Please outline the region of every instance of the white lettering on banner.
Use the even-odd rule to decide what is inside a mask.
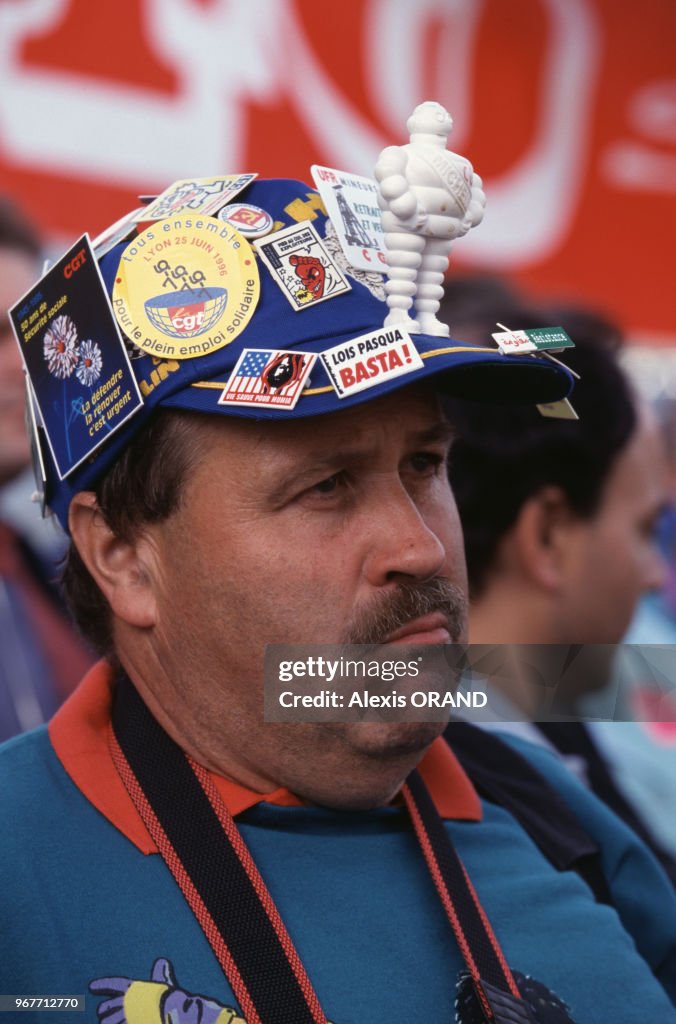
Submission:
[[[608,147],[604,155],[602,170],[604,177],[616,187],[669,194],[676,194],[676,153],[665,151],[665,147],[676,143],[676,78],[651,82],[639,89],[633,96],[629,109],[629,120],[634,131],[641,137],[641,141],[635,141],[628,138],[619,140]]]
[[[131,83],[117,87],[105,79],[87,79],[61,71],[21,67],[19,62],[22,46],[29,37],[60,21],[69,5],[69,0],[28,0],[20,4],[0,4],[0,116],[3,126],[3,146],[14,159],[53,171],[63,171],[137,187],[154,181],[160,186],[195,172],[195,167],[241,167],[244,156],[244,102],[248,99],[274,99],[280,86],[277,69],[285,63],[274,58],[280,43],[284,10],[289,0],[257,0],[255,18],[247,5],[224,2],[205,5],[197,0],[143,0],[148,49],[175,71],[179,84],[177,94],[166,94]],[[110,145],[112,129],[116,145]]]
[[[69,0],[28,0],[0,6],[0,114],[5,152],[15,163],[107,182],[130,186],[166,183],[194,172],[195,167],[246,169],[245,103],[288,98],[326,162],[370,175],[377,154],[392,138],[375,127],[328,74],[305,36],[302,21],[290,0],[258,0],[254,18],[249,6],[227,0],[143,0],[145,46],[176,75],[177,92],[167,93],[133,84],[117,87],[106,80],[20,64],[22,48],[30,38],[61,22],[69,8]],[[474,262],[515,268],[545,259],[558,249],[574,218],[584,173],[600,54],[598,27],[591,0],[539,0],[546,22],[543,34],[542,81],[532,84],[541,101],[532,143],[511,167],[487,183],[492,214],[482,230],[464,240],[463,255]],[[428,81],[425,43],[432,22],[438,30],[445,78],[439,81],[439,92],[453,96],[457,146],[462,147],[461,131],[472,127],[471,83],[475,68],[476,35],[484,9],[473,0],[429,0],[414,4],[365,0],[362,64],[370,70],[370,87],[379,120],[398,133]],[[392,61],[390,53],[407,53],[406,61]],[[115,133],[115,145],[110,145],[111,125]]]
[[[541,101],[532,144],[511,168],[486,183],[491,213],[480,230],[463,239],[463,259],[513,269],[543,260],[558,249],[569,230],[584,181],[586,148],[591,144],[590,128],[596,82],[601,60],[598,19],[589,0],[540,0],[547,26],[543,36],[543,80],[532,84]],[[423,3],[409,4],[373,0],[369,5],[364,66],[372,69],[372,90],[384,121],[399,135],[408,115],[426,91],[425,39],[432,19],[448,49],[439,59],[444,69],[457,68],[458,72],[444,79],[440,94],[453,96],[454,146],[461,152],[463,144],[460,128],[468,129],[473,121],[469,94],[474,66],[475,36],[482,7],[473,0],[427,0]],[[370,175],[378,151],[393,140],[389,137],[376,140],[362,116],[341,97],[304,40],[301,31],[288,37],[290,76],[286,84],[331,165]],[[391,53],[407,53],[406,61],[392,61]]]

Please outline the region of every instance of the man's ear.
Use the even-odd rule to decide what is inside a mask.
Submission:
[[[145,557],[147,545],[144,540],[126,541],[116,536],[109,527],[98,505],[94,492],[80,492],[72,499],[69,511],[69,529],[74,543],[86,567],[106,599],[114,615],[128,624],[142,628],[153,626],[156,621],[156,604],[148,562]]]
[[[551,592],[559,591],[564,585],[567,565],[575,526],[579,524],[579,518],[572,510],[563,490],[556,486],[547,486],[531,496],[522,507],[513,530],[515,553],[521,571],[533,582]]]

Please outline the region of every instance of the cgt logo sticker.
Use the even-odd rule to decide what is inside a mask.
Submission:
[[[409,374],[423,367],[423,362],[408,332],[401,328],[379,330],[344,342],[322,353],[321,358],[335,390],[340,399],[402,375]]]
[[[157,222],[131,240],[121,255],[113,290],[113,307],[118,324],[132,343],[146,353],[168,359],[190,359],[219,350],[234,340],[251,319],[259,298],[259,277],[254,255],[247,241],[229,224],[208,216],[179,215]]]
[[[203,288],[204,298],[196,302],[194,294],[189,291],[177,292],[173,295],[161,295],[153,297],[145,302],[145,310],[149,320],[159,329],[169,336],[176,338],[184,337],[189,338],[200,335],[212,327],[224,311],[227,300],[227,290],[222,288]]]
[[[65,266],[63,272],[65,278],[70,279],[74,273],[86,262],[86,250],[83,246],[78,252]]]

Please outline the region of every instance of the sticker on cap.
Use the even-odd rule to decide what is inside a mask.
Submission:
[[[256,173],[189,179],[182,179],[175,182],[166,189],[149,204],[137,212],[136,221],[143,221],[163,219],[180,212],[190,212],[206,215],[215,213],[233,199],[257,177]]]
[[[542,417],[567,420],[578,420],[579,417],[572,404],[567,398],[551,403],[541,403],[536,406]]]
[[[294,351],[244,349],[219,400],[219,404],[255,407],[270,407],[293,409],[300,396],[316,358],[316,354]]]
[[[259,237],[267,234],[272,230],[274,223],[273,217],[266,211],[254,205],[242,203],[233,203],[221,208],[217,216],[234,227],[243,235],[250,238]]]
[[[142,399],[88,236],[84,235],[10,311],[10,317],[30,380],[49,447],[60,478],[64,478],[85,460],[142,406]]]
[[[373,272],[387,273],[387,263],[378,197],[377,184],[373,179],[313,164],[310,171],[340,240],[344,252],[350,265],[358,269]]]
[[[363,390],[377,386],[394,378],[408,374],[422,368],[424,364],[407,330],[397,328],[385,328],[351,339],[323,352],[321,358],[336,392],[341,399]]]
[[[234,341],[251,319],[259,298],[259,276],[255,257],[248,242],[228,224],[214,218],[180,215],[154,224],[136,237],[122,253],[113,290],[113,306],[119,325],[131,341],[146,353],[165,359],[188,359],[210,354]]]
[[[334,263],[345,273],[368,289],[373,296],[384,302],[386,298],[385,279],[382,273],[375,271],[366,271],[356,268],[349,263],[335,228],[331,220],[327,218],[325,225],[325,231],[323,239],[323,243]]]
[[[560,327],[545,327],[545,328],[510,331],[506,330],[492,334],[493,339],[497,342],[499,349],[505,354],[518,354],[545,351],[557,352],[570,347],[574,347],[574,343],[564,329]]]
[[[294,309],[298,311],[351,290],[351,286],[338,266],[331,258],[312,224],[306,221],[298,225],[292,225],[268,236],[263,240],[254,242],[255,247],[278,285]]]

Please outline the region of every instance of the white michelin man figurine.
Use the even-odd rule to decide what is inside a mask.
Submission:
[[[389,146],[381,152],[375,168],[388,263],[388,280],[385,287],[389,311],[384,325],[400,325],[413,332],[449,337],[449,328],[435,317],[443,294],[443,280],[453,242],[482,221],[485,203],[481,180],[467,159],[446,149],[447,140],[453,126],[452,118],[439,103],[428,101],[417,106],[407,122],[411,142],[403,146]],[[416,320],[408,312],[414,299]]]

